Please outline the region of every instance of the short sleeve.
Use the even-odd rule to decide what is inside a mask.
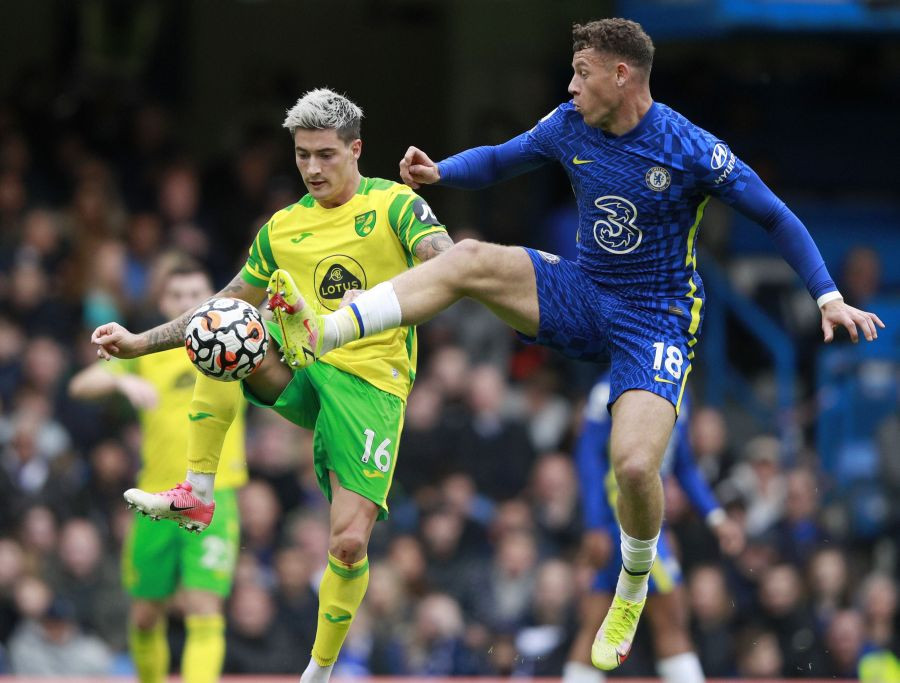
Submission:
[[[270,242],[271,221],[263,225],[250,247],[247,261],[241,271],[242,278],[247,282],[255,286],[264,287],[268,284],[270,276],[278,267],[274,257]]]
[[[404,191],[397,195],[391,202],[388,212],[389,224],[408,253],[413,255],[415,246],[423,237],[438,232],[446,232],[445,226],[439,221],[431,208],[426,201],[415,193],[410,191]]]

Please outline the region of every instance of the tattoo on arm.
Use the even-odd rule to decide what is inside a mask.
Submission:
[[[423,262],[431,259],[450,249],[454,244],[452,239],[446,232],[437,232],[421,239],[415,246],[415,256]]]
[[[193,313],[193,309],[172,321],[161,325],[146,332],[142,335],[146,340],[146,349],[143,354],[154,353],[179,347],[184,344],[184,334],[188,323]]]
[[[186,312],[176,319],[145,332],[141,336],[145,339],[146,347],[144,354],[153,353],[179,347],[184,344],[184,335],[188,324],[196,308]],[[251,303],[263,301],[263,289],[247,282],[239,274],[224,288],[213,297],[229,297],[242,299]]]

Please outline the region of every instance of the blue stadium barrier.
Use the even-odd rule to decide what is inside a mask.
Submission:
[[[703,355],[705,359],[706,375],[705,400],[712,405],[721,406],[728,396],[735,399],[766,426],[776,432],[782,440],[784,454],[789,460],[796,449],[797,441],[793,415],[795,406],[794,385],[796,370],[795,350],[791,338],[753,302],[737,291],[710,256],[701,260],[707,298],[703,337]],[[727,355],[728,342],[725,321],[728,312],[740,323],[750,337],[756,340],[772,356],[777,387],[776,406],[765,406],[754,394],[748,384],[730,364]]]

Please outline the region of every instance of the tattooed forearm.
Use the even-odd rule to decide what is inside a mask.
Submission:
[[[197,306],[175,319],[141,334],[144,349],[141,355],[172,349],[183,345],[185,330]],[[241,299],[257,305],[263,299],[263,289],[246,282],[239,274],[224,288],[217,293],[214,297],[228,297]]]
[[[437,232],[421,239],[415,247],[415,254],[418,259],[422,261],[427,261],[450,249],[454,244],[452,239],[446,232]]]
[[[154,353],[179,347],[184,344],[184,334],[188,323],[193,313],[193,309],[174,320],[147,331],[141,335],[145,341],[145,349],[144,354]]]

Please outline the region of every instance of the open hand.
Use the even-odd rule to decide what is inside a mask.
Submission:
[[[848,305],[841,298],[826,303],[821,307],[822,321],[822,327],[825,343],[830,343],[834,338],[834,329],[840,326],[846,328],[853,343],[858,343],[859,339],[858,326],[867,341],[872,341],[877,338],[877,327],[885,328],[884,323],[873,313],[860,310]]]

